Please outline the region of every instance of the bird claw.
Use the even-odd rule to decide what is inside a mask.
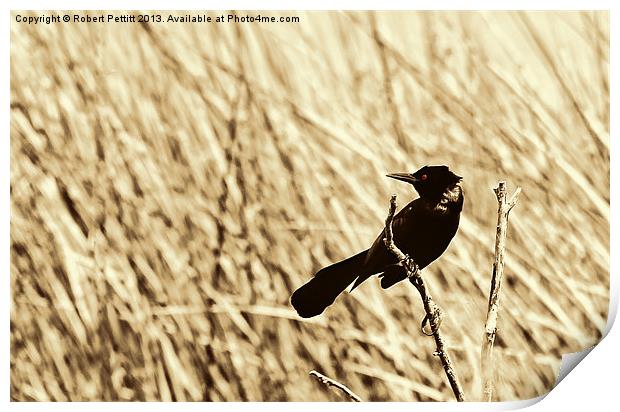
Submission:
[[[401,263],[407,270],[407,274],[409,278],[416,278],[419,276],[419,272],[420,270],[418,266],[415,262],[409,255],[405,255],[405,257]]]
[[[433,307],[431,309],[431,313],[430,315],[427,313],[424,318],[421,325],[421,332],[427,336],[433,336],[438,331],[442,321],[442,313],[441,309],[437,305],[433,303]],[[427,323],[430,328],[430,332],[427,332],[426,327]]]

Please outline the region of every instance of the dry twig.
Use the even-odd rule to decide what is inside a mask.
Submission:
[[[396,209],[396,195],[392,195],[390,203],[390,207],[385,226],[385,236],[384,241],[386,246],[396,257],[407,270],[409,280],[416,288],[420,294],[426,313],[422,326],[423,328],[428,320],[430,323],[431,333],[435,340],[436,346],[436,350],[435,355],[439,356],[451,387],[456,399],[460,402],[465,400],[464,394],[445,346],[444,340],[440,333],[439,328],[441,320],[441,310],[434,302],[427,290],[416,263],[396,246],[393,239],[392,223]]]
[[[320,382],[329,387],[330,386],[338,388],[341,391],[351,400],[357,402],[362,402],[362,399],[357,395],[351,391],[348,387],[341,383],[325,376],[318,372],[313,370],[308,373]]]
[[[488,402],[493,401],[494,385],[493,379],[494,375],[493,354],[494,343],[497,330],[497,322],[500,299],[500,290],[503,278],[505,249],[509,213],[518,200],[521,188],[517,188],[509,200],[507,199],[506,188],[506,182],[500,181],[497,188],[494,189],[498,202],[498,216],[495,246],[495,253],[487,317],[481,355],[481,365],[483,384],[483,392],[484,400]]]

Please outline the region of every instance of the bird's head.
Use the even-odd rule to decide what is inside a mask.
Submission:
[[[442,165],[437,166],[425,166],[413,173],[399,173],[387,174],[388,177],[403,181],[412,184],[421,197],[441,197],[443,193],[461,181],[462,177],[455,174],[449,170],[448,166]]]

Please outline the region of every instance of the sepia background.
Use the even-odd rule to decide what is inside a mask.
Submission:
[[[466,199],[459,232],[444,255],[422,273],[436,301],[445,312],[442,329],[468,400],[481,397],[480,355],[492,265],[497,203],[492,188],[504,178],[510,190],[522,185],[523,193],[509,223],[505,277],[497,343],[497,395],[500,400],[526,399],[546,393],[554,385],[563,353],[578,351],[598,342],[607,319],[609,272],[609,24],[607,12],[519,13],[446,13],[293,12],[260,14],[299,16],[300,23],[104,24],[65,23],[35,26],[15,22],[14,11],[11,28],[11,396],[15,400],[136,400],[293,401],[344,400],[307,376],[312,368],[343,382],[365,400],[425,401],[454,399],[430,339],[418,330],[424,312],[417,292],[407,281],[383,291],[376,279],[341,297],[322,315],[309,321],[299,318],[289,304],[289,295],[319,268],[368,247],[384,225],[391,193],[397,193],[401,206],[416,196],[409,186],[386,178],[385,173],[412,171],[426,164],[446,164],[463,177]]]

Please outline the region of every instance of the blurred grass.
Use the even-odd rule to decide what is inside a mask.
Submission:
[[[498,395],[501,400],[524,399],[545,393],[553,386],[561,354],[580,350],[598,341],[607,318],[609,273],[609,21],[607,12],[519,13],[308,13],[299,13],[300,24],[196,24],[192,25],[66,24],[28,26],[11,23],[11,398],[22,400],[342,400],[306,376],[312,368],[343,382],[366,400],[452,400],[452,396],[430,340],[417,332],[423,311],[415,291],[405,282],[385,291],[373,280],[340,299],[322,316],[307,322],[298,318],[288,303],[290,293],[320,267],[367,247],[381,229],[392,191],[398,193],[401,206],[414,196],[406,186],[384,179],[384,173],[413,170],[424,164],[447,164],[465,179],[466,201],[460,231],[443,257],[424,271],[429,287],[446,314],[442,327],[469,400],[481,395],[479,357],[491,270],[497,204],[492,189],[500,178],[525,189],[511,217],[498,340]]]

